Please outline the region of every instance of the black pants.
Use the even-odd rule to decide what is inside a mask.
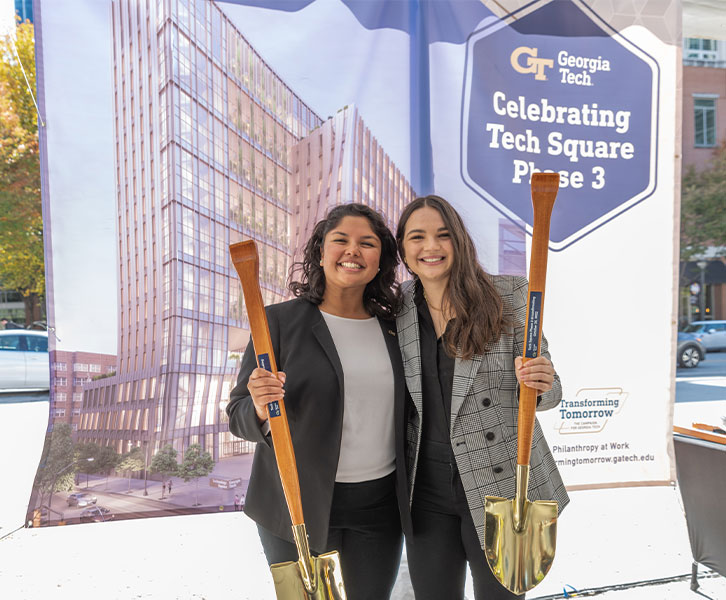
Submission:
[[[380,479],[358,483],[335,483],[326,549],[312,553],[317,554],[335,550],[339,551],[344,581],[348,600],[385,600],[389,598],[396,579],[402,550],[402,533],[395,489],[395,473]],[[269,530],[257,525],[264,552],[269,564],[298,560],[298,555],[295,545],[274,535]]]
[[[525,597],[512,594],[496,580],[489,567],[474,526],[450,445],[433,442],[423,442],[421,448],[417,469],[412,508],[413,536],[406,538],[407,559],[416,600],[463,600],[464,595],[467,562],[471,570],[476,600],[510,600]]]

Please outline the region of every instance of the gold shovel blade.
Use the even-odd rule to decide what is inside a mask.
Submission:
[[[347,600],[343,582],[339,553],[335,551],[312,557],[314,581],[313,585],[314,593],[307,593],[305,586],[299,561],[292,561],[274,564],[270,566],[276,593],[277,600]]]
[[[524,500],[523,520],[520,528],[516,527],[515,506],[517,501],[488,495],[485,502],[485,554],[492,572],[502,585],[515,594],[522,594],[533,588],[542,581],[550,569],[554,559],[556,543],[557,501],[534,501]]]

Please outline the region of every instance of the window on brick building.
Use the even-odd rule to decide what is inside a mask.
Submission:
[[[694,145],[697,147],[714,147],[716,144],[716,97],[694,97],[694,109],[695,131]]]
[[[687,38],[685,42],[684,58],[687,60],[695,60],[712,61],[718,59],[718,44],[717,40],[696,38]]]

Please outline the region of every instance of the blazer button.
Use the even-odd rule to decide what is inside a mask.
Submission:
[[[482,405],[485,407],[487,407],[491,405],[491,401],[490,398],[484,398],[482,401]]]
[[[495,439],[495,435],[494,433],[490,431],[491,432],[487,432],[485,436],[488,441],[492,441]]]
[[[497,474],[501,473],[503,472],[503,468],[499,466],[497,466],[493,468],[493,472]]]

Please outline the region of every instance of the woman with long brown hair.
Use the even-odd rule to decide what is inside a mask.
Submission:
[[[521,366],[528,281],[523,277],[488,275],[479,264],[475,246],[459,214],[445,199],[433,195],[415,199],[402,211],[396,236],[400,256],[414,279],[403,286],[403,306],[396,319],[408,391],[406,461],[413,532],[406,535],[407,558],[416,600],[463,600],[467,562],[472,573],[476,600],[512,599],[518,597],[499,584],[491,573],[484,552],[484,496],[515,497],[516,432],[518,384],[524,384],[539,391],[538,410],[553,408],[561,401],[561,387],[543,335],[541,356]],[[530,498],[558,501],[561,510],[569,500],[541,429],[536,422],[531,465]]]

